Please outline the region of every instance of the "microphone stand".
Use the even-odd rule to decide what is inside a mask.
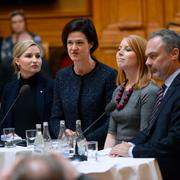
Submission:
[[[100,120],[106,113],[106,111],[98,117],[94,122],[83,131],[83,136],[93,125],[94,127],[94,123],[95,125],[98,120],[99,122],[99,118]]]
[[[93,124],[96,124],[105,114],[109,112],[109,113],[113,111],[116,107],[116,103],[110,103],[106,106],[105,111],[106,112],[104,112],[89,126],[82,132],[82,136],[93,126],[95,125]],[[80,161],[84,161],[87,160],[87,156],[83,155],[79,155],[78,148],[79,148],[78,145],[78,138],[80,141],[81,137],[81,136],[80,136],[76,138],[75,141],[75,153],[73,157],[70,159],[75,160],[76,160],[76,159]]]
[[[69,158],[72,160],[80,160],[79,153],[78,155],[78,151],[77,138],[75,141],[75,151],[73,157]]]
[[[19,93],[18,95],[11,105],[7,112],[6,113],[4,117],[0,123],[0,129],[2,125],[6,119],[6,118],[11,110],[13,106],[14,106],[20,95]],[[4,147],[4,142],[0,140],[0,147]]]
[[[0,129],[1,127],[5,121],[9,113],[17,101],[20,96],[26,91],[30,89],[30,86],[26,84],[24,85],[20,88],[19,93],[16,98],[15,98],[13,102],[9,108],[5,115],[0,123]],[[0,147],[4,147],[4,141],[3,143],[0,139]]]
[[[116,103],[112,102],[114,103],[110,102],[112,103],[107,104],[104,112],[91,124],[90,123],[90,127],[89,125],[83,132],[83,135],[93,126],[107,113],[109,113],[113,111],[113,109],[114,111],[116,107]]]
[[[28,84],[24,84],[20,89],[18,94],[17,97],[16,97],[11,105],[5,115],[0,123],[0,129],[1,127],[9,113],[17,101],[20,96],[28,90],[30,89],[30,86]]]
[[[87,156],[83,155],[80,155],[78,151],[78,147],[79,149],[78,144],[77,142],[79,138],[80,140],[81,137],[82,136],[78,137],[75,139],[75,153],[73,157],[71,158],[72,160],[85,161],[87,160]],[[82,135],[84,135],[93,125],[94,127],[94,123],[95,125],[98,120],[99,122],[99,118],[100,120],[106,113],[106,111],[98,117],[94,122],[83,131]]]
[[[15,104],[21,94],[18,94],[18,95],[11,105],[7,112],[6,113],[4,117],[0,123],[0,127],[1,127],[5,120],[12,108]]]
[[[85,155],[80,155],[78,149],[79,148],[78,145],[78,139],[81,139],[81,136],[80,136],[76,138],[75,141],[75,151],[74,156],[70,159],[72,160],[85,161],[87,160],[87,156]]]

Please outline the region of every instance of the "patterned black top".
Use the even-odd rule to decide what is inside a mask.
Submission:
[[[106,105],[108,104],[111,99],[114,88],[115,90],[116,84],[115,86],[116,71],[109,67],[97,61],[95,68],[89,73],[83,76],[76,75],[73,69],[73,65],[62,70],[57,73],[55,85],[54,98],[51,121],[52,129],[57,137],[59,130],[59,121],[65,118],[66,127],[72,130],[75,130],[75,123],[78,118],[82,121],[82,131],[92,124],[105,110]],[[107,114],[101,118],[96,124],[85,133],[85,137],[89,140],[97,140],[99,144],[99,148],[103,148],[104,143],[107,132],[109,119],[109,115]]]

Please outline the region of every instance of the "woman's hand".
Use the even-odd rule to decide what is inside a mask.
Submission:
[[[111,156],[117,157],[118,156],[129,157],[129,148],[132,146],[130,144],[126,142],[122,142],[121,144],[118,144],[113,147],[110,153]]]
[[[76,133],[73,131],[69,129],[67,129],[66,128],[65,133],[67,137],[71,137],[75,136]]]

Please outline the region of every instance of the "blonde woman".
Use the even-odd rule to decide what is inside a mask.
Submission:
[[[43,76],[40,72],[42,64],[41,51],[41,47],[32,40],[18,42],[15,46],[13,50],[13,64],[17,73],[19,74],[19,78],[17,78],[6,85],[4,89],[2,100],[0,115],[1,130],[5,127],[15,127],[15,133],[25,139],[25,129],[34,129],[36,123],[41,123],[44,121],[49,121],[50,114],[53,96],[53,80]],[[29,89],[21,96],[18,99],[6,118],[4,119],[5,115],[14,101],[18,94],[21,88],[25,84],[29,86]]]

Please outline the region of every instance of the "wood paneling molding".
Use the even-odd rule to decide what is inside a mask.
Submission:
[[[144,5],[141,0],[128,1],[118,0],[120,1],[114,0],[113,1],[113,6],[108,7],[108,2],[106,2],[107,6],[107,10],[106,14],[116,14],[116,16],[111,16],[110,21],[112,22],[106,21],[106,26],[102,29],[102,33],[100,41],[100,48],[106,53],[115,53],[120,42],[123,37],[128,35],[131,34],[137,34],[143,36],[145,35],[144,24]],[[114,12],[113,9],[118,9],[117,12]]]
[[[123,23],[119,23],[107,25],[109,26],[103,31],[102,35],[101,44],[101,48],[106,49],[106,51],[109,47],[111,49],[115,48],[116,49],[120,41],[123,37],[128,35],[129,34],[137,34],[143,36],[144,36],[143,27],[142,23],[136,22],[127,22]]]
[[[65,24],[72,19],[78,17],[91,17],[91,1],[89,0],[78,0],[74,1],[70,0],[56,0],[55,3],[50,4],[36,5],[13,6],[9,5],[9,6],[0,7],[0,23],[2,28],[0,28],[0,36],[4,37],[8,36],[11,32],[10,27],[9,29],[10,24],[9,19],[9,14],[12,10],[17,9],[24,9],[24,10],[26,14],[28,27],[29,31],[34,32],[39,35],[42,39],[43,41],[48,42],[50,46],[58,46],[62,45],[60,37],[61,36],[61,32]]]
[[[0,7],[0,36],[4,37],[10,34],[8,14],[14,9],[24,9],[26,12],[29,30],[36,33],[41,36],[43,41],[49,43],[50,48],[55,48],[62,45],[61,38],[60,38],[62,29],[67,22],[73,18],[80,17],[88,17],[93,19],[99,38],[99,48],[95,53],[96,57],[106,64],[116,68],[116,64],[115,55],[120,42],[122,38],[131,34],[135,34],[140,35],[146,38],[148,37],[149,33],[166,27],[166,25],[170,22],[180,23],[180,0],[126,0],[128,1],[120,0],[113,0],[109,1],[105,0],[56,0],[54,4],[42,5],[18,6],[12,5],[4,7]],[[170,26],[174,30],[180,32],[179,27]]]

